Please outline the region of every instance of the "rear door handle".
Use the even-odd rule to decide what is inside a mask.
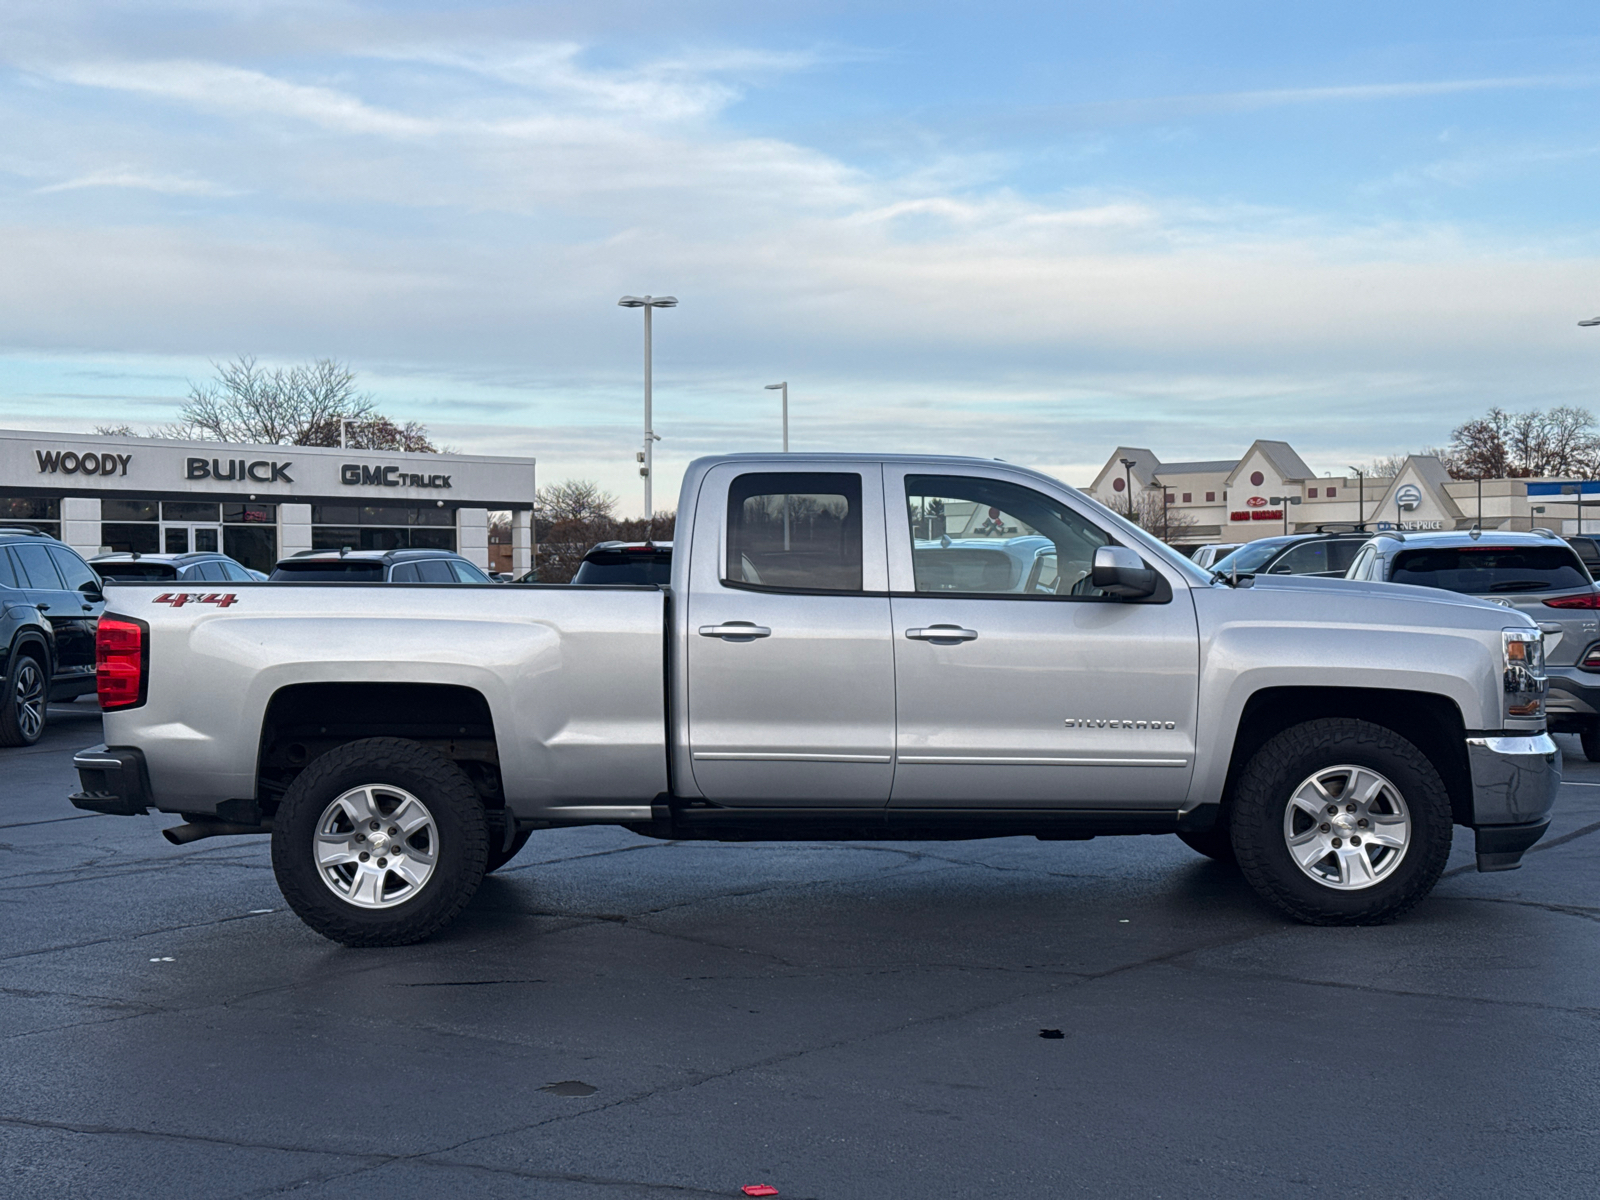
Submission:
[[[749,641],[770,636],[771,632],[770,628],[756,625],[749,622],[733,621],[722,624],[701,626],[698,631],[701,636],[714,637],[735,641]]]
[[[910,628],[905,631],[905,635],[908,639],[938,642],[957,642],[974,640],[979,636],[977,631],[953,625],[935,625],[927,628]]]

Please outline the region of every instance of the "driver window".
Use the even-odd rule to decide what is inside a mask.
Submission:
[[[1095,549],[1112,542],[1105,533],[1062,504],[1038,491],[1008,482],[971,477],[914,475],[906,478],[908,515],[915,591],[922,593],[1097,597],[1106,595],[1088,583]]]

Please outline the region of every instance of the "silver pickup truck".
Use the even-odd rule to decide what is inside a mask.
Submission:
[[[1033,838],[1071,841],[1112,834],[1175,834],[1199,852],[1237,865],[1265,901],[1300,921],[1335,924],[1390,920],[1424,899],[1442,873],[1456,824],[1474,829],[1479,870],[1510,869],[1546,829],[1562,766],[1545,724],[1542,635],[1524,614],[1434,589],[1295,577],[1214,578],[1095,501],[1047,476],[995,460],[791,455],[703,458],[683,482],[670,586],[451,586],[338,583],[234,585],[213,592],[119,586],[98,629],[97,665],[107,744],[78,754],[79,808],[129,816],[154,808],[188,817],[164,833],[174,843],[217,834],[271,834],[274,869],[286,900],[313,929],[349,945],[405,944],[437,932],[537,829],[607,823],[655,838],[742,840]]]

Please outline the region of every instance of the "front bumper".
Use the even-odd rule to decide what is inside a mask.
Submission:
[[[1467,743],[1473,798],[1472,826],[1476,832],[1478,871],[1510,870],[1520,865],[1521,855],[1545,833],[1561,781],[1562,765],[1560,750],[1548,733],[1529,736],[1469,736]]]
[[[146,814],[151,801],[148,776],[142,751],[130,747],[109,748],[102,744],[79,752],[73,759],[83,790],[70,796],[69,800],[75,807],[97,813],[128,816]]]

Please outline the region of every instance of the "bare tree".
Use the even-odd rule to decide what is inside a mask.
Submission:
[[[1132,519],[1142,528],[1165,541],[1184,540],[1185,533],[1197,525],[1195,518],[1188,512],[1164,501],[1172,496],[1157,488],[1143,490],[1137,496]]]
[[[1452,434],[1450,470],[1456,478],[1559,476],[1589,476],[1600,468],[1600,435],[1593,412],[1576,406],[1558,406],[1548,410],[1535,409],[1513,415],[1496,406],[1485,415],[1458,426]]]
[[[237,443],[339,446],[341,427],[351,448],[423,452],[437,452],[424,427],[416,422],[399,424],[377,412],[372,395],[358,391],[356,376],[347,366],[330,358],[284,368],[263,368],[253,357],[242,356],[227,364],[214,364],[215,378],[203,385],[192,384],[177,423],[162,432],[172,436]]]

